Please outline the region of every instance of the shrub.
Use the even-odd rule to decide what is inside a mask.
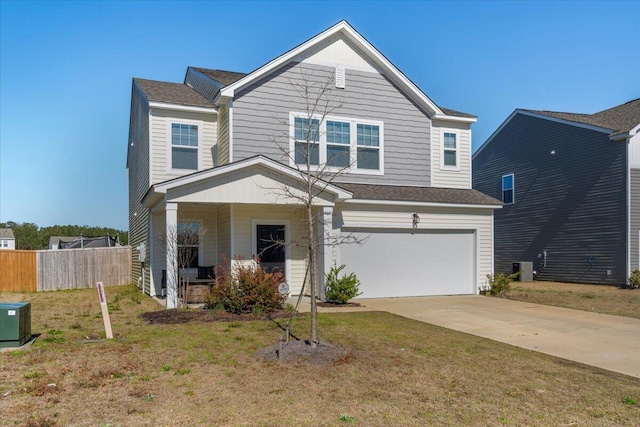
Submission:
[[[632,273],[628,280],[629,286],[629,288],[634,289],[640,287],[640,270],[636,269]]]
[[[238,265],[231,267],[228,262],[226,268],[217,268],[216,279],[213,287],[205,299],[207,308],[217,310],[221,309],[227,312],[236,314],[247,313],[257,314],[270,312],[282,308],[286,300],[286,296],[281,295],[278,290],[278,286],[284,279],[282,273],[269,273],[258,264],[255,268],[250,265]]]
[[[326,297],[329,302],[340,304],[345,304],[351,299],[362,294],[359,291],[360,282],[354,273],[347,275],[343,275],[340,279],[338,276],[341,271],[345,268],[345,264],[339,267],[334,265],[326,276]]]
[[[505,294],[511,290],[510,283],[512,282],[518,277],[519,273],[515,273],[510,275],[506,275],[499,273],[500,274],[493,275],[489,274],[486,276],[488,280],[488,288],[482,289],[480,293],[484,294],[494,295],[493,296]]]

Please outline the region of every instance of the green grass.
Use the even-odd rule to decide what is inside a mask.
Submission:
[[[283,365],[255,360],[254,352],[276,342],[283,331],[275,321],[166,325],[148,325],[138,317],[142,312],[160,309],[150,298],[132,298],[140,292],[134,287],[106,288],[107,300],[117,299],[120,310],[110,314],[116,339],[83,344],[87,336],[104,334],[100,309],[94,289],[23,295],[0,294],[0,301],[31,300],[33,332],[46,337],[65,337],[65,342],[48,342],[41,338],[24,351],[0,353],[0,411],[3,425],[24,425],[26,412],[35,423],[39,420],[53,426],[74,425],[144,426],[148,425],[333,426],[347,424],[367,426],[480,425],[637,425],[640,394],[640,380],[380,312],[320,314],[320,339],[351,349],[349,355],[330,365]],[[305,339],[309,336],[309,317],[295,318],[291,332]],[[82,327],[68,329],[77,320]]]

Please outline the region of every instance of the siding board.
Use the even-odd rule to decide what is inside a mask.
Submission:
[[[343,90],[332,89],[332,95],[336,100],[331,115],[380,121],[384,122],[384,176],[346,174],[337,178],[336,182],[353,182],[377,184],[429,186],[430,182],[430,121],[427,115],[397,89],[385,76],[375,73],[347,69],[347,87]],[[238,160],[261,154],[278,161],[289,164],[280,146],[287,151],[289,144],[289,111],[305,112],[304,98],[297,93],[295,85],[304,85],[305,78],[313,85],[320,85],[333,75],[334,69],[330,67],[300,63],[292,63],[237,94],[234,100],[233,135],[233,159]]]
[[[538,273],[537,279],[545,280],[603,284],[626,284],[626,250],[627,240],[626,197],[626,148],[624,143],[611,142],[605,133],[524,115],[518,113],[473,160],[473,188],[501,200],[501,176],[515,173],[515,204],[507,205],[495,212],[495,273],[508,273],[512,272],[512,263],[518,261],[531,261]]]

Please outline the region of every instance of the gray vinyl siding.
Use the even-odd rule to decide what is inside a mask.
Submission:
[[[357,183],[430,186],[430,121],[427,115],[414,104],[382,74],[346,69],[346,89],[336,89],[333,84],[330,96],[335,98],[331,115],[357,119],[383,121],[384,125],[384,175],[368,175],[344,174],[335,181]],[[280,162],[289,163],[282,149],[289,150],[289,112],[306,113],[305,98],[296,91],[305,85],[303,76],[314,85],[322,84],[332,77],[335,70],[330,67],[300,63],[292,63],[238,93],[233,101],[233,161],[261,154]]]
[[[213,103],[215,97],[220,90],[221,86],[217,84],[211,79],[203,74],[191,68],[188,68],[184,83],[192,88]]]
[[[640,228],[640,169],[630,169],[630,270],[640,269],[639,260],[640,256],[640,252],[639,248],[640,244],[639,238]]]
[[[511,273],[513,261],[532,261],[539,280],[602,284],[624,284],[626,280],[627,221],[626,216],[626,144],[609,141],[608,134],[518,113],[473,160],[473,188],[502,201],[501,177],[513,173],[515,182],[515,204],[507,205],[495,212],[495,233],[494,244],[496,273]],[[546,268],[543,268],[543,252],[547,250]]]
[[[138,285],[138,280],[141,276],[142,266],[138,260],[139,254],[137,248],[143,241],[150,248],[148,220],[148,210],[141,205],[142,198],[149,187],[150,180],[149,175],[150,166],[149,161],[149,103],[134,84],[132,91],[132,96],[130,117],[128,163],[128,186],[129,222],[129,244],[132,248],[132,280],[134,284]],[[145,291],[150,288],[150,277],[147,262],[145,278]]]

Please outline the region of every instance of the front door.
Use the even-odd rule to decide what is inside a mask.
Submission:
[[[262,267],[269,272],[280,272],[284,277],[285,273],[285,225],[265,225],[257,224],[256,231],[257,240],[256,245],[258,258]]]

